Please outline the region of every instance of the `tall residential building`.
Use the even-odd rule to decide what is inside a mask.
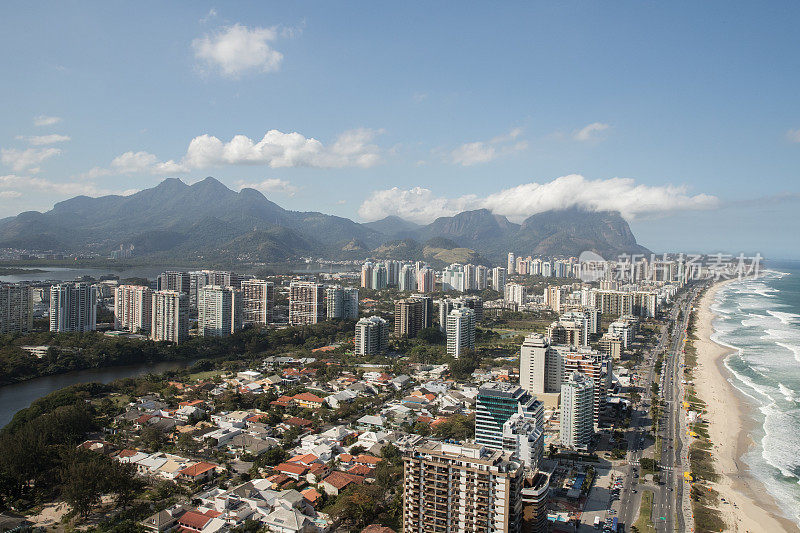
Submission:
[[[485,290],[488,286],[488,275],[489,271],[488,267],[482,265],[478,265],[475,270],[476,272],[476,285],[475,289],[480,291]]]
[[[532,394],[559,393],[563,377],[563,362],[559,353],[551,348],[549,339],[537,333],[532,333],[525,337],[520,352],[520,383],[523,388]]]
[[[414,265],[406,264],[400,270],[399,274],[398,287],[400,291],[408,292],[417,290],[417,274]]]
[[[560,431],[560,442],[565,447],[576,450],[587,450],[594,432],[593,412],[594,394],[594,385],[592,380],[586,378],[578,371],[571,373],[561,387],[561,408]]]
[[[289,306],[289,325],[304,325],[315,324],[324,320],[326,311],[325,302],[325,290],[324,285],[314,282],[297,280],[293,280],[290,285]]]
[[[508,275],[512,275],[516,273],[516,257],[514,253],[509,251],[508,256],[507,267],[507,271]]]
[[[167,290],[181,292],[188,295],[190,294],[191,280],[189,273],[176,271],[166,271],[158,276],[156,289],[160,291]]]
[[[424,329],[433,326],[434,306],[433,298],[429,295],[416,293],[411,295],[409,298],[423,302],[422,313],[422,322],[421,327]]]
[[[466,291],[477,290],[476,266],[472,264],[467,264],[463,266],[464,276],[464,290]]]
[[[509,283],[505,285],[504,294],[504,300],[509,303],[513,303],[519,306],[525,305],[526,293],[526,287],[517,283]]]
[[[536,470],[543,455],[544,429],[544,409],[542,403],[519,386],[507,383],[491,382],[480,387],[476,401],[475,430],[475,443],[507,452],[530,468]]]
[[[502,267],[496,267],[492,269],[492,289],[499,292],[503,293],[504,291],[506,280],[506,269]]]
[[[231,287],[225,287],[217,285],[207,285],[200,290],[198,297],[198,332],[205,337],[222,337],[229,336],[242,328],[242,295],[240,291]]]
[[[441,276],[442,291],[449,291],[464,292],[465,288],[465,276],[463,266],[459,264],[455,263],[443,269]]]
[[[33,289],[29,286],[25,284],[0,284],[0,334],[15,333],[26,333],[31,332],[33,323]]]
[[[562,314],[557,321],[553,322],[548,328],[547,334],[553,344],[557,344],[570,345],[575,347],[588,346],[589,321],[584,313],[575,311]]]
[[[425,441],[404,454],[403,530],[407,533],[492,532],[503,533],[521,532],[522,508],[522,491],[524,470],[520,462],[509,459],[501,451],[474,444],[461,445],[430,441]]]
[[[549,499],[549,492],[550,474],[543,472],[537,472],[530,475],[526,475],[522,490],[523,514],[523,524],[522,531],[525,533],[547,533],[549,530],[548,513],[547,507]]]
[[[50,332],[84,332],[96,330],[96,319],[97,287],[87,283],[65,283],[51,286],[50,313]]]
[[[473,310],[475,314],[475,319],[477,323],[483,319],[483,302],[481,298],[477,296],[462,296],[457,298],[443,298],[437,301],[439,308],[439,327],[442,332],[446,332],[447,317],[453,309],[458,309],[467,308]]]
[[[352,287],[344,287],[336,285],[326,288],[326,314],[328,319],[358,319],[359,309],[359,293],[358,288]]]
[[[145,332],[149,333],[152,325],[152,296],[153,292],[148,286],[120,285],[115,290],[115,305],[114,309],[115,323],[115,329],[123,329],[134,333]]]
[[[416,337],[419,332],[424,328],[427,312],[427,302],[416,298],[407,298],[395,302],[394,319],[394,335],[397,337],[405,337],[409,338]]]
[[[244,324],[263,325],[267,325],[273,321],[274,311],[274,283],[270,281],[255,279],[245,280],[241,282],[242,302],[243,308],[242,315]]]
[[[457,358],[464,354],[468,350],[474,350],[475,346],[475,314],[473,310],[466,308],[452,310],[448,315],[446,325],[447,349],[447,353]]]
[[[389,327],[385,319],[377,316],[372,316],[359,319],[355,328],[355,351],[356,355],[371,355],[383,352],[387,349],[388,345]]]
[[[419,271],[417,279],[417,290],[422,293],[430,293],[435,291],[435,271],[431,268],[427,266],[423,266]]]
[[[372,288],[377,290],[384,289],[388,286],[388,271],[385,264],[381,263],[375,265],[372,272]]]
[[[361,272],[361,288],[371,289],[373,288],[373,278],[374,264],[371,262],[367,262],[362,265]]]
[[[152,323],[150,337],[156,341],[164,341],[178,344],[188,339],[189,327],[188,321],[189,307],[189,297],[184,292],[164,290],[154,292],[152,296]]]
[[[396,260],[387,260],[383,262],[387,273],[387,285],[392,286],[398,286],[399,280],[400,262]]]

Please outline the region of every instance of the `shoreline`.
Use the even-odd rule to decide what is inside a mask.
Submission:
[[[781,531],[800,532],[797,524],[783,515],[777,502],[767,490],[763,482],[754,477],[742,458],[754,443],[749,434],[758,426],[750,413],[756,408],[746,396],[732,385],[733,375],[725,365],[726,360],[735,350],[711,340],[714,331],[713,324],[716,314],[711,310],[717,291],[737,279],[717,283],[707,290],[697,305],[696,335],[697,363],[694,375],[695,394],[706,403],[709,434],[713,445],[712,451],[715,467],[720,477],[719,481],[711,484],[729,504],[720,502],[717,508],[730,531]]]

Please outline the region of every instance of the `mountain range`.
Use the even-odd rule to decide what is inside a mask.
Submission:
[[[311,255],[343,258],[390,257],[413,259],[422,256],[435,262],[500,260],[508,252],[549,256],[576,256],[585,250],[592,250],[606,257],[623,253],[651,253],[638,244],[626,221],[616,211],[591,212],[575,209],[552,211],[535,214],[518,224],[484,209],[466,211],[453,216],[441,217],[426,225],[421,225],[393,216],[369,223],[358,223],[346,218],[315,212],[289,211],[269,200],[259,191],[249,188],[233,191],[214,178],[209,177],[190,186],[175,178],[166,179],[156,186],[128,196],[110,195],[96,198],[79,196],[58,203],[48,212],[29,211],[0,220],[0,247],[77,252],[94,251],[106,253],[123,245],[134,245],[136,255],[164,259],[206,259],[275,262]]]

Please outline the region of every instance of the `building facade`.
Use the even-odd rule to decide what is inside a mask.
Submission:
[[[27,333],[31,331],[33,326],[33,289],[29,286],[25,284],[0,284],[0,334],[17,333]]]
[[[474,444],[463,445],[426,441],[410,450],[404,458],[403,531],[407,533],[493,532],[508,533],[520,531],[522,515],[522,501],[521,494],[524,470],[522,464],[508,458],[501,451]]]
[[[177,291],[155,291],[152,296],[152,315],[151,338],[156,341],[164,341],[178,344],[188,339],[189,327],[188,321],[189,307],[189,298],[187,294]]]
[[[377,316],[361,318],[357,323],[355,329],[355,351],[356,355],[371,355],[384,352],[388,348],[389,326],[385,319]]]
[[[306,325],[315,324],[324,320],[326,311],[325,302],[325,289],[323,285],[315,282],[297,280],[293,280],[290,285],[289,308],[289,325]]]
[[[459,357],[469,350],[474,350],[475,346],[475,314],[473,310],[466,308],[452,310],[447,317],[446,329],[447,345],[447,353],[455,357]]]
[[[576,450],[588,450],[594,431],[593,413],[594,395],[594,386],[592,380],[586,378],[579,372],[572,372],[561,387],[561,413],[559,437],[562,446]]]
[[[198,297],[198,333],[205,337],[223,337],[231,335],[242,328],[243,305],[241,292],[233,287],[216,285],[207,285],[200,290]]]
[[[95,331],[96,325],[97,287],[87,283],[65,283],[52,286],[50,296],[50,332],[82,332]]]
[[[120,285],[115,290],[115,302],[114,306],[115,328],[136,333],[142,332],[149,333],[152,325],[152,296],[153,292],[149,287],[128,285]]]
[[[251,279],[242,281],[241,284],[242,302],[243,308],[242,315],[244,324],[261,325],[266,325],[272,322],[274,317],[274,283],[266,280]]]

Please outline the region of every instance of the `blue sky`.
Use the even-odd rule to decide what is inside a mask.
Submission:
[[[486,207],[517,221],[544,209],[573,205],[621,210],[641,242],[654,250],[761,252],[771,256],[800,257],[798,174],[800,167],[800,4],[796,3],[634,2],[415,3],[333,2],[36,3],[7,1],[0,8],[0,117],[0,216],[50,208],[55,202],[79,194],[131,193],[173,175],[190,183],[211,174],[234,189],[252,185],[285,208],[328,212],[364,221],[394,213],[421,222],[464,209]]]

